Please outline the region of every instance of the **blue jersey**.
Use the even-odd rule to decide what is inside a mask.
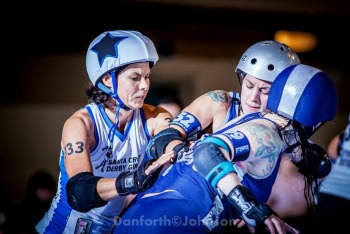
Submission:
[[[101,106],[94,104],[90,104],[86,106],[94,125],[95,146],[90,153],[90,158],[94,175],[109,178],[115,178],[123,171],[135,169],[144,158],[145,151],[150,138],[147,130],[145,117],[142,109],[134,110],[132,118],[129,123],[123,134],[116,129],[112,143],[108,143],[108,138],[109,130],[113,124],[109,119],[104,110]],[[111,233],[117,219],[125,205],[125,196],[118,196],[110,201],[105,205],[101,207],[95,208],[86,213],[82,213],[72,209],[67,202],[66,191],[66,186],[68,179],[64,163],[64,152],[61,150],[60,161],[60,171],[57,194],[53,200],[50,208],[45,214],[41,221],[37,224],[36,230],[40,233]]]
[[[193,152],[200,141],[197,141],[192,149],[176,163],[165,171],[151,188],[142,194],[138,194],[134,202],[121,217],[113,233],[139,233],[143,232],[156,233],[222,233],[223,229],[229,228],[233,229],[233,218],[240,218],[235,212],[232,205],[227,202],[226,198],[219,190],[212,187],[196,170],[193,165]],[[248,187],[260,204],[266,202],[271,192],[273,183],[276,179],[281,157],[279,155],[278,159],[272,171],[268,177],[260,179],[243,173],[241,169],[237,167],[243,185]],[[257,113],[245,116],[239,120],[239,123],[257,118],[263,118]],[[219,134],[224,133],[236,126],[236,123],[232,122],[217,133]]]

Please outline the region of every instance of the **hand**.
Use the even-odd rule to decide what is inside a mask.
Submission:
[[[153,174],[155,172],[164,165],[171,163],[171,161],[174,157],[175,156],[174,151],[170,151],[170,152],[165,153],[160,157],[156,160],[149,164],[147,168],[145,170],[145,174],[148,175]]]
[[[264,222],[265,226],[265,229],[271,233],[285,234],[286,233],[298,234],[300,232],[299,231],[288,224],[286,223],[278,217],[272,214],[272,215],[267,218]],[[246,224],[244,220],[242,219],[237,219],[235,220],[234,221],[234,225],[239,228],[241,228],[245,226]],[[252,233],[255,233],[256,230],[255,227],[248,225],[247,226],[248,230]]]
[[[299,231],[283,221],[283,220],[273,214],[265,220],[264,223],[267,227],[265,228],[271,233],[273,233],[284,234],[288,232],[289,233],[298,234],[299,232]]]
[[[158,159],[154,159],[143,162],[135,171],[125,171],[120,174],[117,178],[115,184],[116,189],[119,195],[122,196],[139,193],[144,191],[151,187],[157,179],[162,166],[166,164],[166,163],[170,163],[171,159],[175,156],[173,152],[169,152],[164,154],[160,157]]]

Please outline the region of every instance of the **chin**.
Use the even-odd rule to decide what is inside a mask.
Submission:
[[[143,107],[144,103],[144,102],[140,103],[136,103],[133,105],[131,105],[131,108],[134,109],[139,109]]]
[[[261,111],[260,108],[253,108],[249,107],[245,109],[247,110],[243,113],[245,114],[249,114]]]

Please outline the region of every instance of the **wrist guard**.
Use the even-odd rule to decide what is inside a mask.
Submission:
[[[183,142],[175,146],[173,149],[175,157],[171,159],[171,163],[174,164],[179,160],[181,159],[184,153],[188,152],[189,148],[189,146],[187,146],[188,142],[186,141]]]
[[[156,172],[152,173],[154,174],[146,175],[145,171],[150,164],[156,160],[156,159],[152,160],[149,160],[141,164],[137,170],[133,171],[127,171],[123,172],[117,177],[115,185],[117,191],[120,196],[126,196],[124,195],[134,194],[145,191],[146,190],[153,185],[157,178],[161,168],[159,168]]]
[[[264,225],[264,221],[272,214],[278,215],[267,205],[265,204],[258,205],[255,199],[249,190],[241,185],[237,185],[227,196],[228,201],[236,208],[239,213],[241,213],[242,217],[246,223],[250,225],[255,227]]]
[[[146,155],[147,155],[149,159],[156,159],[158,158],[163,154],[166,147],[169,143],[175,140],[185,141],[184,140],[179,131],[173,128],[168,128],[159,132],[159,133],[152,137],[146,149]]]

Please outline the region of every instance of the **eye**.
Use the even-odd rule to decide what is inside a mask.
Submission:
[[[139,77],[137,76],[130,76],[129,78],[134,81],[140,80],[139,79]]]
[[[270,88],[262,88],[261,91],[264,95],[268,95],[270,92]]]
[[[254,87],[254,86],[251,82],[247,81],[246,83],[246,87],[250,89]]]

